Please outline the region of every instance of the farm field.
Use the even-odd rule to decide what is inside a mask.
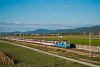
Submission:
[[[35,44],[23,42],[14,41],[10,40],[2,39],[5,41],[6,41],[19,44],[23,45],[34,48],[44,51],[56,54],[67,57],[72,58],[86,62],[92,63],[95,64],[100,65],[100,57],[90,57],[87,55],[82,55],[75,53],[73,53],[75,50],[68,49],[60,48],[53,47],[40,45],[39,44]],[[72,50],[71,51],[71,52],[68,51]],[[77,52],[80,53],[80,52],[81,51]],[[82,54],[84,54],[83,51]]]
[[[1,67],[68,67],[66,66],[71,67],[83,67],[86,65],[82,65],[74,62],[64,60],[54,57],[50,56],[37,52],[24,48],[20,47],[5,43],[0,42],[0,49],[7,54],[12,58],[14,59],[15,63],[15,65],[11,66],[13,65],[4,66],[0,66]]]
[[[44,40],[52,40],[50,41],[54,40],[54,41],[58,40],[62,41],[60,40],[69,40],[71,42],[69,43],[76,44],[88,45],[89,43],[89,36],[87,35],[74,35],[72,36],[62,36],[62,38],[58,38],[58,36],[44,36]],[[92,35],[91,40],[91,44],[95,46],[100,46],[100,35]],[[43,40],[43,36],[35,36],[29,35],[31,36],[25,35],[27,36],[24,36],[24,38],[28,38],[35,39]],[[23,36],[16,36],[22,38],[23,38]]]

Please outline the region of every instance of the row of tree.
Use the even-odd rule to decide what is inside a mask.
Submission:
[[[22,35],[27,36],[44,36],[42,35],[49,36],[58,36],[59,35],[64,36],[68,36],[81,35],[89,35],[89,33],[61,33],[49,34],[16,34],[12,33],[10,34],[0,34],[0,36],[24,36]],[[100,35],[100,33],[92,33],[92,35]]]

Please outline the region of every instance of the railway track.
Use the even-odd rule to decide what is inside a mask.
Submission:
[[[67,52],[76,53],[77,54],[89,56],[89,51],[85,50],[72,48],[73,49],[67,49],[58,47],[48,46],[44,45],[46,46],[37,44],[31,44],[35,46],[37,46],[35,45],[41,46],[52,49],[58,49],[63,50]],[[92,52],[92,57],[100,57],[100,53],[96,52]]]
[[[33,50],[34,51],[35,51],[49,55],[57,57],[63,59],[75,62],[86,65],[93,67],[100,67],[99,65],[96,65],[94,64],[81,61],[70,58],[65,57],[58,55],[50,53],[43,51],[33,48],[25,46],[18,44],[8,42],[4,41],[2,41],[0,40],[2,42],[10,44],[21,47]]]
[[[58,49],[58,48],[62,50],[67,51],[67,52],[76,53],[81,55],[86,55],[89,56],[89,54],[90,53],[89,50],[77,49],[77,48],[65,49],[65,48],[60,48],[60,47],[53,47],[53,44],[52,43],[44,43],[44,45],[43,45],[43,43],[41,43],[42,42],[37,40],[37,41],[31,40],[31,39],[26,39],[26,40],[25,39],[20,39],[18,38],[16,39],[16,38],[13,39],[13,38],[6,38],[10,40],[14,40],[14,41],[26,42],[26,43],[35,43],[31,45],[38,45],[38,46],[44,46],[48,48],[51,48],[51,49]],[[92,57],[100,57],[100,52],[93,52],[93,51],[91,51],[92,52]],[[42,45],[39,45],[39,44],[42,44]],[[52,44],[51,46],[49,45]],[[47,46],[46,44],[48,44]]]

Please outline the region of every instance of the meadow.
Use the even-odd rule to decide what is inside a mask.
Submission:
[[[1,50],[7,54],[12,58],[14,59],[15,65],[6,65],[2,66],[2,64],[0,67],[68,67],[66,66],[71,67],[83,67],[86,65],[83,65],[73,62],[61,59],[51,56],[47,55],[37,52],[24,48],[20,47],[5,43],[1,42],[0,43],[0,50]]]
[[[33,39],[44,40],[42,39],[49,41],[47,40],[51,41],[55,41],[60,40],[58,41],[66,40],[70,41],[71,44],[75,44],[88,45],[89,43],[89,35],[76,35],[66,36],[62,36],[62,38],[59,38],[59,36],[35,36],[29,35],[31,36],[25,35],[27,36],[24,36],[24,38],[28,38]],[[92,35],[91,38],[91,44],[95,46],[100,46],[100,35]],[[23,38],[23,36],[16,36],[22,38]]]
[[[67,52],[67,49],[60,48],[54,47],[52,47],[52,48],[48,46],[44,46],[42,45],[29,43],[23,42],[14,41],[10,40],[2,39],[5,41],[6,41],[19,44],[24,45],[29,47],[38,49],[44,51],[56,54],[67,57],[77,59],[75,60],[80,60],[86,62],[92,63],[95,64],[100,65],[100,57],[90,57],[87,55],[82,55],[75,53],[71,52]],[[69,49],[68,48],[68,50],[69,50]]]

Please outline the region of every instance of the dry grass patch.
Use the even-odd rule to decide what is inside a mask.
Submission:
[[[12,59],[1,51],[0,52],[0,65],[14,65],[14,63],[13,59]]]

